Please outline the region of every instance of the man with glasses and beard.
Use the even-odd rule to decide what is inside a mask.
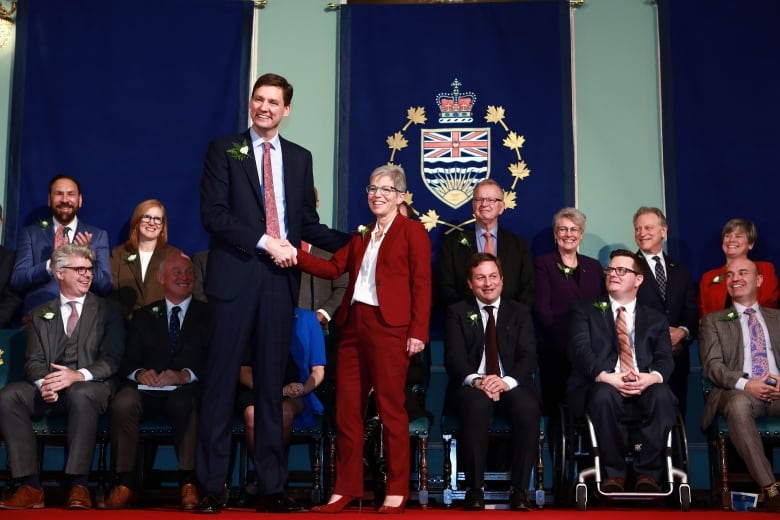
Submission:
[[[106,231],[80,221],[77,216],[78,212],[82,205],[82,194],[77,180],[68,175],[56,175],[49,183],[48,205],[52,213],[51,219],[40,221],[25,227],[20,234],[15,263],[11,277],[11,287],[24,298],[22,312],[24,317],[34,307],[55,297],[60,291],[50,261],[53,252],[68,243],[89,246],[95,253],[93,278],[90,291],[98,295],[106,295],[112,290],[112,277],[110,269],[110,250]]]

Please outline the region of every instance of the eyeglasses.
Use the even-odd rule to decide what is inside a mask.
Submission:
[[[69,269],[76,272],[79,276],[83,276],[87,274],[88,274],[92,275],[93,273],[94,268],[90,266],[91,267],[80,266],[76,267],[66,266],[61,267],[64,269]]]
[[[154,216],[146,214],[145,214],[140,217],[140,221],[146,223],[153,223],[156,225],[161,225],[163,221],[163,218],[158,216]]]
[[[385,196],[390,196],[394,192],[400,192],[395,187],[387,186],[382,186],[370,185],[366,187],[366,192],[369,194],[373,194],[380,193]]]
[[[473,202],[478,205],[487,204],[485,205],[491,206],[500,202],[503,202],[503,199],[495,198],[475,197],[474,199],[473,197]]]
[[[607,267],[603,270],[605,274],[608,275],[614,272],[616,274],[621,277],[625,276],[628,273],[632,273],[638,276],[638,272],[629,268],[623,267]]]
[[[576,227],[577,226],[571,227],[560,226],[556,228],[556,232],[559,234],[566,234],[567,232],[573,234],[578,234],[582,232],[582,228]]]

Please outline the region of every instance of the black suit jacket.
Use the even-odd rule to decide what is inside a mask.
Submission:
[[[687,328],[690,336],[686,343],[691,343],[698,333],[699,318],[698,303],[695,284],[687,267],[674,260],[667,255],[663,254],[667,277],[666,300],[662,298],[658,284],[653,270],[640,250],[637,255],[642,259],[645,272],[644,280],[638,290],[637,299],[640,304],[649,306],[666,314],[670,326],[677,327],[683,326]]]
[[[15,259],[15,254],[12,250],[0,245],[0,329],[10,327],[12,323],[16,323],[18,316],[18,312],[21,306],[22,300],[11,288],[10,281]]]
[[[257,278],[263,276],[256,248],[257,243],[266,230],[264,203],[249,130],[242,134],[225,136],[213,140],[208,147],[200,189],[201,220],[211,238],[205,284],[205,295],[231,301],[239,292],[247,290],[248,284],[256,288]],[[349,241],[349,235],[331,229],[320,223],[315,204],[311,153],[299,145],[280,137],[284,168],[284,187],[287,221],[287,240],[298,248],[302,239],[327,251],[333,252]],[[287,274],[293,301],[298,301],[300,274],[297,269],[288,269]],[[245,141],[249,144],[249,155],[243,159],[232,158],[226,151]]]
[[[120,371],[123,380],[137,369],[153,369],[159,372],[166,369],[179,371],[188,368],[199,378],[203,378],[207,352],[208,339],[207,329],[208,323],[207,304],[193,298],[181,323],[181,332],[177,349],[172,349],[169,341],[167,312],[165,300],[161,300],[140,308],[134,312],[129,327],[127,344]]]
[[[568,401],[575,415],[580,416],[584,413],[588,388],[595,383],[596,378],[602,371],[610,373],[615,371],[619,349],[614,318],[608,299],[603,299],[577,302],[572,305],[569,320],[569,354],[572,370],[568,383]],[[664,314],[650,307],[637,303],[635,317],[634,346],[638,370],[642,372],[658,371],[667,383],[674,366],[667,320]],[[598,302],[605,302],[608,306],[603,310],[597,307]]]
[[[444,236],[439,254],[438,291],[439,304],[446,306],[474,296],[468,286],[466,265],[471,256],[478,252],[475,229],[471,228],[462,233],[454,232]],[[511,299],[532,307],[535,293],[535,278],[534,267],[529,247],[524,238],[499,227],[497,235],[497,255],[502,263],[504,281],[502,299]]]
[[[473,298],[459,302],[448,307],[445,326],[445,364],[450,384],[449,396],[455,387],[462,385],[466,377],[477,372],[480,365],[484,349],[484,326],[481,320],[481,314],[476,299]],[[535,338],[531,311],[526,305],[502,297],[497,315],[496,327],[499,355],[505,376],[513,377],[520,385],[535,389],[533,378],[537,368]],[[471,319],[475,314],[477,319]]]

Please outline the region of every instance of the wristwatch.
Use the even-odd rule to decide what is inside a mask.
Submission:
[[[472,380],[471,385],[472,387],[477,388],[477,385],[480,380],[481,382],[483,378],[481,377],[477,377]]]

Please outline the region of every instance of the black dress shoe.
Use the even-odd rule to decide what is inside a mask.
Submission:
[[[480,511],[485,509],[484,496],[484,492],[480,489],[468,489],[466,493],[464,500],[464,511]]]
[[[293,513],[306,511],[306,508],[297,503],[295,500],[283,493],[275,493],[259,498],[256,509],[258,512],[275,513]]]
[[[531,507],[528,501],[527,494],[526,490],[514,490],[510,493],[509,500],[509,506],[510,510],[517,511],[531,511]]]
[[[194,512],[200,514],[219,514],[224,506],[223,502],[223,498],[221,494],[206,494],[195,507]]]

